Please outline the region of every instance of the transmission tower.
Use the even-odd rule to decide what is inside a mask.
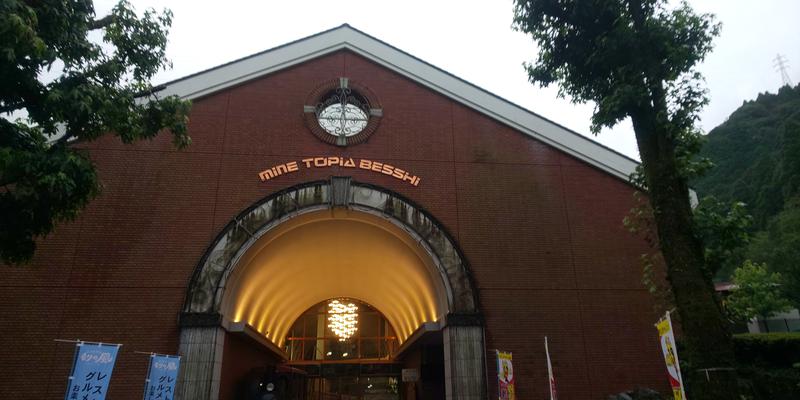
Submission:
[[[784,85],[789,85],[791,88],[793,85],[788,73],[789,64],[787,59],[781,54],[777,54],[774,60],[774,64],[773,65],[776,70],[780,72],[782,80]]]

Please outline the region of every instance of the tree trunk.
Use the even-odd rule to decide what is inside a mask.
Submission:
[[[632,117],[633,124],[648,187],[650,201],[654,214],[661,251],[667,266],[668,278],[675,300],[683,334],[682,340],[686,348],[684,358],[691,364],[691,369],[683,371],[685,381],[690,382],[687,398],[692,399],[730,400],[739,398],[734,365],[733,345],[727,322],[723,319],[720,305],[716,298],[710,277],[706,271],[703,248],[694,231],[688,185],[680,172],[675,155],[675,142],[665,130],[663,121],[657,121],[659,115],[664,116],[667,112],[658,112],[650,106]]]

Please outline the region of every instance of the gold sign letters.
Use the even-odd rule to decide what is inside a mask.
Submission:
[[[367,159],[360,159],[346,158],[334,156],[318,157],[302,159],[300,162],[294,161],[276,165],[259,173],[259,177],[262,182],[272,179],[285,174],[296,172],[301,168],[321,168],[330,167],[357,168],[383,174],[408,183],[414,186],[418,186],[420,182],[420,178],[404,170],[389,164]]]

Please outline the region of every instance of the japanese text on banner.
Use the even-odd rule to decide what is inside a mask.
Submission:
[[[108,389],[120,344],[101,344],[80,342],[78,344],[72,371],[65,396],[65,400],[105,400]]]
[[[150,365],[145,390],[144,400],[173,400],[176,386],[178,372],[180,365],[180,356],[175,356],[161,355],[151,354]]]

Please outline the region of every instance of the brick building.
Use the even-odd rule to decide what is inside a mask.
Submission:
[[[346,25],[171,82],[160,92],[193,99],[189,131],[194,143],[184,151],[175,150],[165,134],[150,142],[125,145],[109,137],[83,145],[97,165],[104,189],[74,223],[63,224],[41,244],[31,268],[4,268],[4,289],[0,295],[0,369],[6,380],[0,389],[1,398],[56,399],[62,397],[73,354],[71,345],[52,341],[57,338],[123,343],[110,388],[109,399],[139,399],[148,359],[135,351],[184,355],[178,399],[238,399],[266,384],[316,399],[327,393],[370,399],[496,399],[495,349],[513,352],[517,399],[546,399],[547,375],[543,342],[547,335],[561,399],[596,399],[641,385],[664,390],[666,377],[654,326],[658,313],[641,282],[639,255],[647,251],[646,243],[628,233],[621,222],[633,204],[633,188],[626,182],[635,162]],[[333,301],[358,308],[355,323],[333,321]]]

